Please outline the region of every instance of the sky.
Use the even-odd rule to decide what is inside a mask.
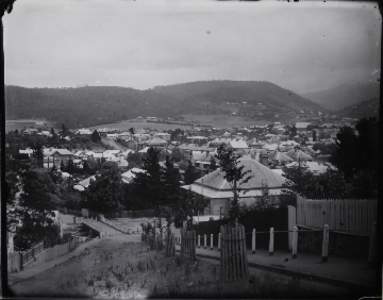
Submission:
[[[249,2],[202,0],[16,0],[12,14],[4,16],[5,69],[6,84],[33,87],[55,87],[97,85],[123,86],[144,89],[162,85],[203,80],[248,80],[269,81],[299,93],[303,93],[325,89],[349,82],[377,80],[380,75],[381,19],[377,5],[373,3],[343,2],[287,2],[271,1]]]

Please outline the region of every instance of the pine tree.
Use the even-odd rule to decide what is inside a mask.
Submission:
[[[174,165],[170,158],[168,156],[166,157],[165,168],[163,174],[164,193],[165,199],[166,204],[175,205],[179,196],[180,190],[180,174],[178,169],[174,167]]]
[[[43,167],[44,157],[42,145],[38,142],[33,147],[33,155],[35,163],[37,167],[41,168]]]
[[[92,142],[97,143],[98,143],[102,140],[101,139],[100,135],[97,130],[94,130],[91,136],[91,138]]]

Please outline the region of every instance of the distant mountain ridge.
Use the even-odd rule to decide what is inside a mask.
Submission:
[[[339,111],[353,105],[375,98],[379,98],[379,82],[367,81],[369,82],[357,82],[344,84],[328,89],[320,91],[309,93],[304,94],[303,96],[322,106],[322,107],[332,111]]]
[[[292,92],[269,82],[253,81],[231,81],[221,80],[219,81],[203,81],[155,87],[147,90],[139,90],[131,88],[108,86],[89,86],[74,88],[29,88],[14,86],[6,86],[6,115],[8,119],[35,118],[42,118],[72,127],[84,127],[119,121],[140,116],[156,116],[160,117],[177,116],[184,114],[227,114],[253,118],[293,118],[299,114],[317,114],[324,111],[319,105]]]
[[[379,98],[374,98],[369,100],[349,106],[338,112],[338,115],[345,117],[357,118],[358,119],[362,118],[375,117],[379,118],[379,109],[380,107]]]

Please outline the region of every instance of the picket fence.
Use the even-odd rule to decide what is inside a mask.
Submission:
[[[324,224],[328,224],[331,231],[335,231],[345,233],[364,236],[369,236],[377,217],[377,199],[321,199],[306,199],[298,196],[297,201],[297,225],[312,228],[323,228]]]

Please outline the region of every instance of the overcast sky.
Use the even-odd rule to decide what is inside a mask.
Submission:
[[[375,80],[380,74],[380,34],[381,20],[378,8],[372,3],[320,2],[241,2],[204,0],[17,0],[12,13],[4,18],[6,67],[6,84],[34,87],[50,86],[117,85],[143,89],[159,85],[200,80],[226,79],[239,80],[267,80],[301,93],[324,89],[350,81],[360,81]]]

